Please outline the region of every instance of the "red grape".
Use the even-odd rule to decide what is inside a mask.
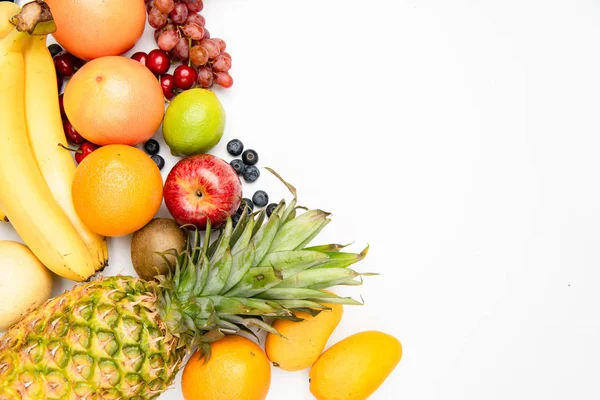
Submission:
[[[63,94],[60,94],[58,98],[59,103],[59,107],[61,115],[62,118],[66,118],[66,114],[64,108],[63,98]]]
[[[188,60],[189,58],[189,41],[187,38],[183,37],[181,38],[180,38],[177,44],[174,49],[178,57],[182,60]]]
[[[201,0],[183,0],[187,7],[189,11],[193,13],[202,11],[203,7],[203,1]]]
[[[212,86],[213,82],[213,74],[210,68],[206,67],[200,67],[197,72],[197,80],[198,84],[205,88],[209,88]]]
[[[204,27],[203,29],[200,25],[193,23],[186,23],[183,29],[185,36],[194,40],[202,40],[204,36]]]
[[[172,50],[168,52],[168,53],[171,63],[179,63],[181,60],[179,56],[177,54],[174,48]]]
[[[148,55],[144,52],[142,52],[140,51],[133,54],[130,58],[139,62],[143,65],[146,65],[146,63]]]
[[[231,76],[230,76],[228,72],[216,72],[215,75],[215,79],[216,83],[225,88],[230,88],[233,84],[233,80]]]
[[[174,77],[169,74],[165,74],[161,76],[160,81],[164,96],[169,100],[173,98],[175,94],[174,91],[175,86],[174,85]]]
[[[191,67],[184,65],[179,65],[175,70],[173,75],[176,87],[182,90],[186,90],[190,88],[195,84],[197,77],[196,71]]]
[[[204,39],[200,42],[200,46],[201,46],[207,50],[209,58],[212,59],[216,58],[220,53],[219,46],[214,42],[210,39]]]
[[[173,22],[177,24],[184,24],[186,21],[188,17],[188,10],[185,4],[181,3],[176,3],[174,8],[172,12],[171,11],[170,16]]]
[[[68,119],[64,119],[63,122],[63,129],[66,137],[68,141],[74,144],[81,144],[85,142],[85,140],[75,129]]]
[[[192,46],[192,47],[189,54],[191,61],[194,65],[199,66],[205,65],[208,61],[208,53],[205,48],[204,48],[199,45],[195,45],[197,46]]]
[[[188,13],[188,17],[187,18],[186,23],[195,23],[203,27],[204,27],[206,23],[205,18],[201,15],[197,13]]]
[[[217,44],[221,52],[225,51],[226,47],[226,42],[223,40],[219,38],[212,38],[211,40]]]
[[[151,3],[149,2],[153,0],[143,0],[145,1],[145,4]]]
[[[162,13],[167,14],[174,10],[175,4],[173,0],[154,0],[155,2],[155,7],[159,9]]]
[[[148,55],[146,62],[146,67],[156,75],[160,75],[165,74],[169,70],[170,66],[170,61],[169,57],[167,53],[159,49],[153,49]]]
[[[213,64],[213,68],[215,72],[226,72],[230,70],[232,65],[232,63],[231,59],[222,55],[218,55]]]
[[[206,39],[210,39],[211,37],[210,33],[205,27],[204,30],[204,38]]]
[[[154,33],[154,37],[155,41],[159,39],[157,38],[161,35],[160,34],[167,30],[176,30],[176,26],[174,24],[168,23],[159,29],[156,29]]]
[[[85,141],[87,142],[82,143],[79,148],[75,153],[75,159],[78,164],[82,162],[84,158],[85,158],[94,151],[100,148],[96,145],[90,142]]]
[[[167,23],[168,19],[168,15],[162,12],[155,6],[156,7],[152,7],[148,14],[148,21],[150,25],[151,26],[156,29],[161,28]]]
[[[160,49],[167,52],[173,49],[177,44],[179,40],[179,36],[175,30],[166,30],[160,34],[157,41],[157,44]]]
[[[149,13],[154,6],[154,1],[152,0],[146,3],[146,12]]]
[[[219,55],[229,58],[230,61],[232,58],[230,54],[226,52],[223,52]]]
[[[52,58],[54,62],[55,68],[57,73],[63,77],[69,77],[73,75],[75,71],[74,66],[74,57],[70,53],[64,52]]]

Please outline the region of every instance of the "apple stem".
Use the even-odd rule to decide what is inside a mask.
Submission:
[[[196,193],[196,194],[198,197],[202,197],[203,195],[201,190],[197,190]]]

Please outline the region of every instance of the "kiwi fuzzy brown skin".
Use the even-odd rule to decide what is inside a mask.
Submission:
[[[153,280],[156,276],[169,274],[170,270],[164,259],[158,254],[171,249],[174,249],[180,252],[185,248],[187,240],[187,232],[178,225],[173,219],[163,218],[156,218],[141,229],[133,234],[131,245],[131,256],[134,269],[140,277],[148,281]],[[166,258],[174,264],[174,256],[169,254],[165,254]]]

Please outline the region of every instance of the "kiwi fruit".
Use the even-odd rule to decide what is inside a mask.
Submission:
[[[172,249],[182,252],[186,246],[187,238],[187,233],[173,219],[163,218],[156,218],[141,229],[134,233],[132,237],[131,248],[131,255],[133,266],[138,275],[142,278],[149,281],[154,279],[157,275],[166,275],[171,272],[169,267],[163,258],[158,254],[166,251]],[[170,254],[165,254],[166,258],[174,265],[175,261],[175,257]]]

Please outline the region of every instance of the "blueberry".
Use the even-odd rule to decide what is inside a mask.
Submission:
[[[232,221],[232,226],[235,227],[239,222],[241,215],[239,214],[235,214],[231,217]]]
[[[144,144],[144,148],[146,152],[150,155],[155,155],[159,153],[160,147],[159,143],[155,140],[154,139],[150,139]]]
[[[252,212],[254,208],[254,204],[253,204],[251,199],[247,198],[243,198],[243,201],[238,209],[237,214],[242,214],[243,211],[245,207],[248,207],[249,208],[248,213]]]
[[[237,159],[235,159],[230,162],[231,167],[235,170],[238,175],[242,175],[246,168],[246,167],[242,161],[243,160]]]
[[[156,164],[158,166],[159,170],[162,170],[165,165],[165,160],[159,155],[152,155],[151,158]]]
[[[248,165],[242,175],[245,181],[249,183],[256,181],[259,177],[260,176],[260,172],[258,168],[254,165],[250,165],[249,167]]]
[[[227,149],[228,153],[234,156],[238,156],[243,153],[242,152],[244,148],[244,146],[242,142],[241,141],[237,139],[232,139],[234,140],[229,141],[227,145]]]
[[[245,150],[242,154],[242,158],[243,162],[247,165],[255,165],[258,161],[258,155],[256,151],[249,149],[250,150]]]
[[[254,194],[252,198],[252,202],[258,207],[263,207],[267,205],[269,199],[268,195],[265,191],[261,190],[257,190]]]
[[[63,51],[63,49],[60,45],[56,44],[52,44],[48,46],[48,49],[52,57],[56,56],[58,54]]]
[[[273,212],[276,208],[278,204],[274,203],[272,203],[267,206],[266,211],[267,216],[269,217],[271,216]]]

